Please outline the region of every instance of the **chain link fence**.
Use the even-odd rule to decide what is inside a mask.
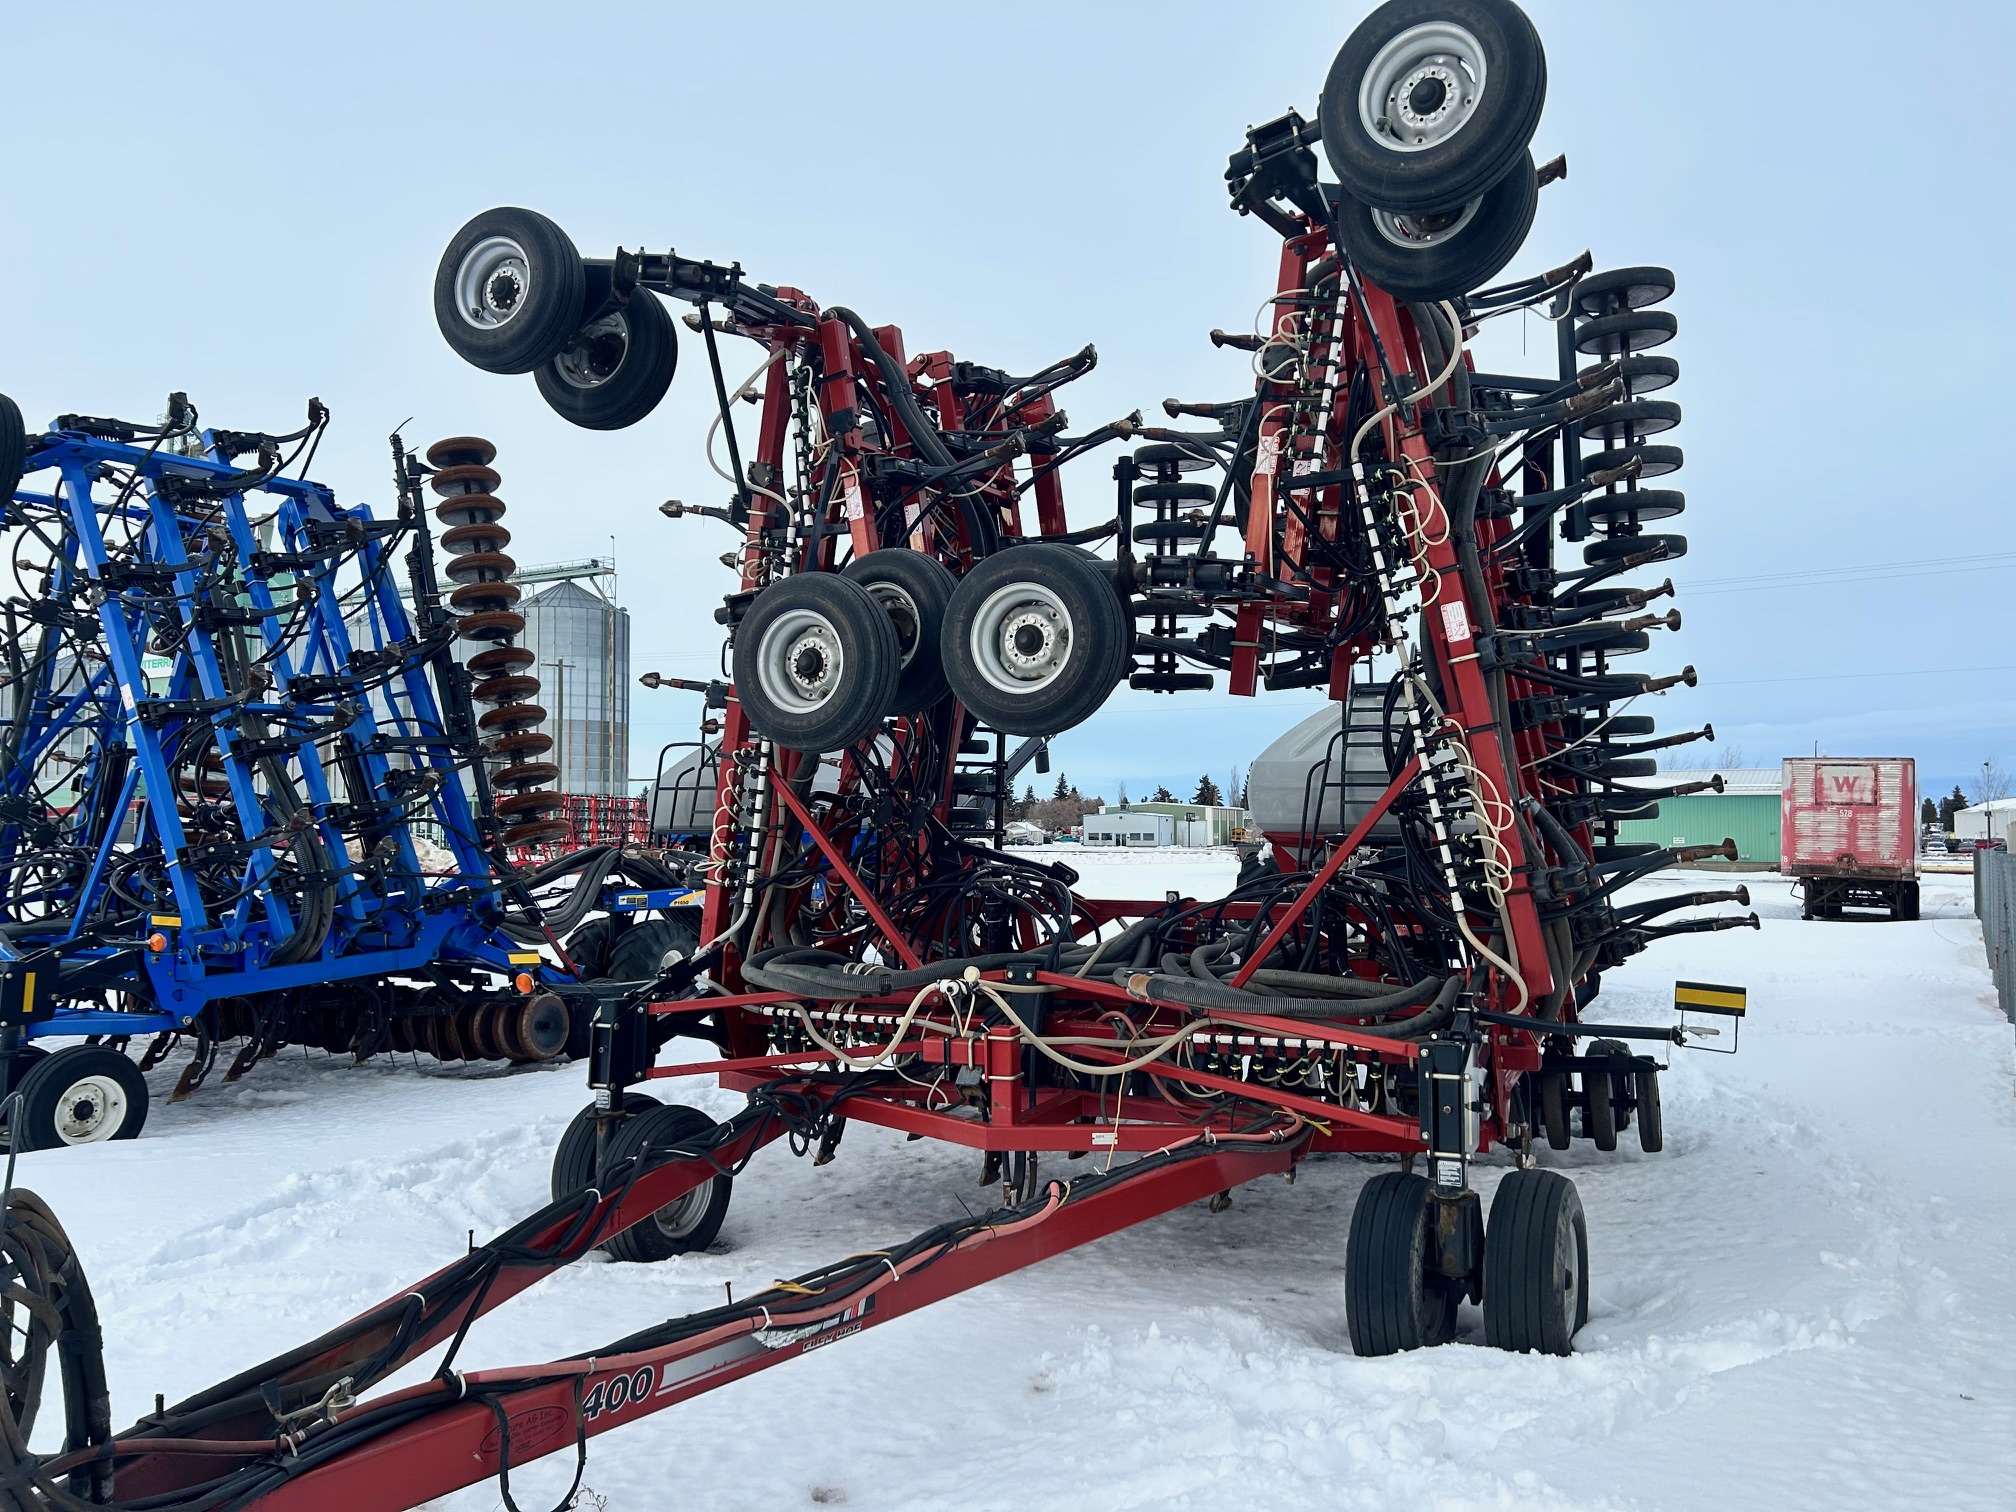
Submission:
[[[1975,852],[1974,884],[1976,913],[1982,924],[1985,945],[2000,1004],[2006,1015],[2016,1022],[2016,854],[1993,851]]]

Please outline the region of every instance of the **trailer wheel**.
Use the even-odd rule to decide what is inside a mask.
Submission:
[[[853,559],[841,575],[861,585],[883,608],[889,617],[898,643],[900,669],[896,692],[886,712],[898,715],[917,713],[938,703],[950,689],[943,670],[940,641],[945,616],[956,586],[951,573],[935,558],[918,551],[887,548]]]
[[[1544,1070],[1538,1072],[1540,1119],[1549,1147],[1558,1151],[1568,1149],[1572,1143],[1566,1105],[1566,1072]]]
[[[1346,195],[1338,207],[1338,229],[1346,252],[1359,271],[1397,299],[1420,301],[1454,300],[1487,283],[1515,257],[1533,225],[1538,203],[1537,179],[1529,156],[1523,158],[1501,181],[1475,199],[1447,212],[1407,213],[1374,206]]]
[[[1648,1153],[1659,1153],[1663,1148],[1663,1118],[1659,1074],[1651,1070],[1641,1070],[1635,1073],[1636,1118],[1638,1139],[1641,1149]]]
[[[594,1180],[597,1107],[591,1102],[578,1112],[570,1122],[555,1147],[550,1180],[551,1199],[558,1201],[588,1188]],[[654,1099],[639,1092],[625,1092],[623,1106],[626,1114],[637,1114],[662,1106]]]
[[[1053,735],[1081,723],[1103,705],[1131,661],[1132,621],[1108,577],[1094,558],[1057,543],[1038,543],[1013,547],[986,558],[961,580],[951,599],[940,640],[945,674],[956,697],[989,727],[1013,735]]]
[[[134,1063],[124,1054],[99,1046],[70,1046],[37,1062],[20,1083],[19,1128],[9,1125],[8,1138],[16,1150],[36,1150],[136,1138],[145,1122],[149,1099],[147,1085]]]
[[[537,369],[535,383],[548,406],[563,418],[582,428],[605,431],[630,427],[648,416],[664,397],[677,368],[676,325],[658,297],[641,288],[634,291],[628,304],[574,330],[558,354]],[[592,308],[601,305],[591,294]]]
[[[1346,1255],[1346,1310],[1353,1350],[1358,1356],[1378,1356],[1442,1344],[1454,1337],[1460,1292],[1435,1270],[1434,1206],[1430,1184],[1424,1176],[1391,1170],[1373,1178],[1361,1191],[1354,1208]]]
[[[1892,920],[1912,921],[1920,918],[1920,885],[1916,882],[1899,882],[1895,888],[1891,909]]]
[[[557,357],[579,325],[587,277],[582,260],[566,233],[546,216],[511,206],[480,213],[454,234],[437,267],[433,296],[437,325],[451,348],[468,363],[490,372],[508,374],[531,372]]]
[[[26,459],[26,433],[22,415],[17,403],[5,394],[0,394],[0,504],[10,500],[23,475]]]
[[[1389,0],[1354,29],[1333,61],[1322,92],[1318,116],[1326,158],[1347,192],[1375,204],[1412,212],[1455,208],[1481,194],[1513,170],[1537,126],[1546,93],[1545,56],[1537,31],[1523,12],[1508,0]]]
[[[732,1196],[732,1177],[719,1173],[600,1246],[615,1261],[649,1264],[679,1254],[706,1249],[716,1238]],[[661,1149],[713,1129],[716,1122],[698,1110],[680,1105],[663,1105],[629,1118],[609,1146],[608,1158],[612,1165],[652,1148]]]
[[[1507,1172],[1494,1196],[1486,1233],[1483,1305],[1487,1344],[1510,1351],[1568,1355],[1575,1332],[1586,1323],[1588,1308],[1588,1249],[1585,1217],[1574,1183],[1554,1171],[1526,1169]]]
[[[813,755],[843,749],[875,731],[895,693],[901,668],[896,632],[884,608],[860,584],[831,573],[808,572],[788,578],[761,591],[736,632],[733,659],[735,692],[754,729],[788,749]]]

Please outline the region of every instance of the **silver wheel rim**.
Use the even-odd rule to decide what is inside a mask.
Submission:
[[[54,1119],[54,1132],[64,1145],[78,1145],[104,1141],[111,1138],[122,1128],[127,1116],[128,1100],[126,1092],[115,1079],[107,1075],[90,1075],[79,1079],[66,1088],[57,1102]]]
[[[664,1237],[684,1240],[697,1230],[704,1218],[710,1204],[715,1178],[711,1178],[682,1197],[656,1210],[652,1219]]]
[[[1069,610],[1055,593],[1039,582],[1027,581],[1008,584],[989,595],[976,613],[968,641],[973,663],[984,681],[997,690],[1018,696],[1039,693],[1056,681],[1069,663],[1075,642],[1074,628]]]
[[[484,238],[465,254],[456,272],[457,308],[464,322],[479,329],[496,329],[508,323],[523,307],[532,285],[528,255],[521,244],[509,237],[496,235]]]
[[[777,707],[796,715],[819,711],[837,692],[847,667],[837,628],[824,616],[806,608],[786,612],[766,630],[758,647],[758,681],[764,693]]]
[[[1405,214],[1377,208],[1370,209],[1374,226],[1387,242],[1410,251],[1423,250],[1456,238],[1474,218],[1482,202],[1480,197],[1467,202],[1456,212],[1429,214]]]
[[[1373,58],[1361,80],[1357,99],[1361,124],[1368,137],[1385,149],[1408,154],[1428,150],[1456,136],[1475,116],[1487,86],[1485,53],[1477,38],[1465,28],[1444,20],[1412,26],[1389,40]]]
[[[555,360],[555,368],[559,377],[571,387],[590,391],[609,381],[620,369],[627,358],[631,343],[630,324],[624,311],[615,311],[578,330]]]
[[[901,668],[907,670],[916,656],[920,642],[922,616],[915,601],[910,594],[898,585],[890,582],[878,582],[867,586],[867,590],[889,616],[897,635]]]

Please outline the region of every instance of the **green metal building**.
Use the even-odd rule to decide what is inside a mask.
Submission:
[[[1739,863],[1775,868],[1780,862],[1780,809],[1783,781],[1780,767],[1721,770],[1726,790],[1719,794],[1707,792],[1661,800],[1657,818],[1621,821],[1617,837],[1621,843],[1653,843],[1664,846],[1715,845],[1729,837],[1736,841]],[[1631,785],[1662,788],[1710,779],[1712,771],[1671,770]]]

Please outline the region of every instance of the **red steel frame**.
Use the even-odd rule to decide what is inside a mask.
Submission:
[[[718,995],[654,1004],[656,1015],[716,1015],[729,1053],[702,1064],[650,1068],[651,1079],[713,1074],[733,1090],[790,1083],[813,1094],[847,1085],[831,1050],[772,1048],[772,1029],[824,1018],[854,1054],[899,1053],[914,1066],[978,1072],[963,1091],[953,1078],[876,1088],[846,1100],[845,1116],[987,1152],[1155,1152],[1207,1142],[1212,1148],[1068,1203],[1056,1182],[1042,1210],[971,1238],[926,1268],[898,1273],[826,1312],[779,1293],[795,1332],[739,1324],[658,1349],[469,1375],[461,1383],[497,1391],[517,1463],[611,1428],[1062,1251],[1265,1174],[1287,1172],[1309,1150],[1422,1151],[1421,1122],[1336,1092],[1355,1071],[1412,1075],[1417,1045],[1346,1027],[1248,1013],[1174,1014],[1126,987],[1050,970],[1014,983],[1004,971],[972,975],[911,1016],[900,1044],[889,1044],[910,999],[888,994],[807,1008],[792,994],[750,990],[736,945],[722,943],[712,971]],[[732,693],[727,702],[702,939],[721,943],[751,899],[737,894],[746,868],[767,874],[786,839],[802,835],[823,860],[828,914],[855,947],[871,940],[913,969],[926,957],[860,863],[865,823],[840,810],[822,813],[791,787],[805,760],[759,739]],[[460,1386],[438,1381],[380,1401],[436,1394],[438,1409],[262,1496],[256,1505],[277,1512],[388,1512],[497,1474],[501,1451],[497,1409],[445,1395]],[[1425,601],[1419,636],[1440,674],[1447,725],[1460,734],[1489,730],[1493,716],[1423,429],[1403,402],[1382,419],[1389,457],[1417,477],[1410,544]],[[872,443],[853,420],[858,385],[883,381],[846,324],[823,317],[810,337],[797,328],[736,328],[776,351],[810,341],[821,359],[817,396],[839,470],[832,525],[802,570],[833,570],[840,536],[859,554],[884,547],[860,483],[870,459],[915,451],[887,405],[884,433]],[[1262,574],[1295,564],[1311,530],[1335,540],[1354,497],[1339,480],[1303,491],[1315,507],[1298,515],[1282,505],[1299,478],[1336,466],[1348,443],[1334,406],[1313,435],[1290,426],[1287,387],[1266,381],[1245,547]],[[1166,1096],[1042,1082],[1017,1028],[974,1016],[974,993],[1050,988],[1044,1031],[1089,1065],[1119,1066],[1146,1044],[1187,1029],[1190,1059],[1171,1048],[1142,1071]],[[1375,287],[1350,285],[1309,347],[1330,374],[1392,365],[1417,391],[1430,375],[1408,313]],[[1482,1000],[1506,1010],[1537,1003],[1554,988],[1528,866],[1516,827],[1497,836],[1510,872],[1503,910],[1521,980],[1490,971]],[[1355,591],[1316,574],[1311,592],[1237,604],[1229,685],[1241,697],[1258,690],[1269,625],[1327,629]],[[208,1439],[206,1452],[143,1437],[119,1449],[118,1495],[153,1495],[212,1476],[235,1450],[248,1462],[273,1451],[272,1443]],[[1290,936],[1395,800],[1423,774],[1411,760],[1296,894],[1268,912],[1265,943],[1232,979],[1238,986]],[[894,726],[892,762],[941,762],[916,774],[944,819],[952,798],[951,766],[974,721],[954,705],[940,727],[917,715]],[[707,1179],[707,1162],[678,1158],[598,1206],[595,1240],[638,1221]],[[507,1267],[471,1302],[427,1318],[402,1358],[415,1358],[571,1257]],[[1505,1136],[1512,1082],[1539,1063],[1537,1038],[1501,1027],[1489,1039],[1494,1091],[1478,1127],[1481,1145]],[[783,356],[766,378],[751,475],[782,478],[794,397]],[[945,352],[907,361],[916,402],[936,409],[941,430],[970,426]],[[1330,253],[1326,234],[1309,230],[1284,240],[1277,330],[1292,321],[1312,262]],[[966,530],[910,509],[901,543],[964,567],[973,547]],[[1012,454],[972,485],[1003,534],[1025,531]],[[755,491],[742,560],[744,590],[761,588],[773,569],[764,541],[773,501]],[[1508,803],[1528,787],[1491,737],[1469,747],[1474,768]],[[1036,533],[1051,538],[1067,531],[1055,470],[1032,483]],[[1073,899],[1073,935],[1163,906]],[[298,1380],[366,1356],[390,1335],[383,1332],[290,1372]],[[1373,646],[1361,640],[1337,648],[1330,687],[1336,696]],[[781,1131],[753,1126],[716,1155],[733,1163]],[[1302,1082],[1266,1081],[1264,1068],[1293,1058]],[[1055,414],[1046,394],[1016,416],[1022,426]],[[901,331],[877,331],[882,348],[904,362]],[[1268,1134],[1242,1133],[1257,1112],[1278,1118]],[[1258,924],[1251,903],[1228,906],[1224,918]],[[860,790],[850,756],[838,777],[843,792]],[[814,315],[812,302],[787,288],[780,297]],[[1199,1045],[1220,1057],[1220,1070],[1197,1062]],[[553,1225],[534,1245],[556,1243],[565,1225]]]

